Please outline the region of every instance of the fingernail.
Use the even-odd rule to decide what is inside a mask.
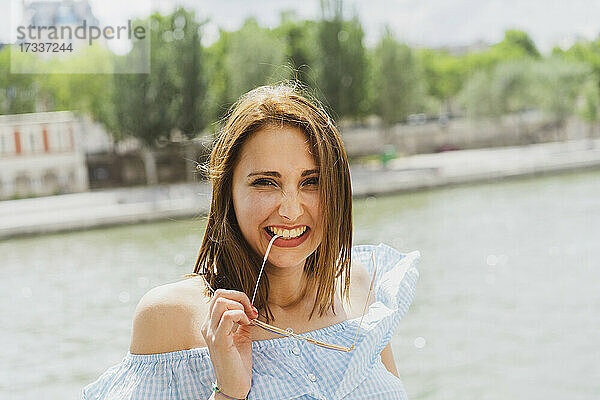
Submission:
[[[258,315],[258,311],[257,310],[253,305],[252,308],[254,312],[255,315]]]

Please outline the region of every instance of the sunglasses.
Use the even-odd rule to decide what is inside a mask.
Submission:
[[[357,331],[352,344],[350,347],[341,345],[323,342],[306,335],[294,333],[291,329],[286,330],[266,323],[257,319],[251,320],[251,324],[255,325],[269,332],[283,336],[296,338],[321,347],[333,350],[345,352],[349,352],[354,349],[368,305],[376,277],[377,268],[374,255],[374,251],[371,252],[371,257],[373,264],[373,272],[367,297],[365,302]],[[259,274],[251,302],[253,304],[266,261],[270,252],[273,243],[280,235],[274,235],[267,248]],[[214,293],[214,291],[207,282],[203,274],[199,274],[203,279],[205,283],[212,293]],[[191,274],[186,275],[187,276],[195,276]]]
[[[259,319],[252,320],[251,323],[269,332],[288,337],[293,337],[297,339],[304,340],[315,345],[325,348],[345,352],[349,352],[354,349],[367,308],[374,284],[376,276],[377,267],[375,262],[374,251],[371,251],[371,258],[374,266],[373,271],[373,275],[371,280],[368,294],[365,302],[357,331],[352,344],[350,347],[323,342],[302,334],[297,334],[290,330],[286,330],[279,328],[258,320]],[[274,241],[279,236],[275,235],[270,241],[265,254],[254,291],[251,303],[253,304],[255,299],[256,294],[262,273],[271,248]]]

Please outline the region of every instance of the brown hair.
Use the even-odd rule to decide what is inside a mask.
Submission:
[[[194,274],[202,274],[212,289],[224,288],[244,291],[250,298],[256,284],[263,256],[256,253],[247,242],[240,231],[234,211],[232,195],[233,172],[242,146],[252,133],[274,124],[298,127],[306,134],[311,151],[319,168],[319,192],[323,234],[321,244],[306,260],[304,268],[308,284],[303,290],[316,289],[316,298],[310,315],[311,319],[317,307],[321,317],[329,307],[334,311],[335,278],[344,276],[340,291],[341,298],[349,300],[350,267],[352,236],[352,195],[348,160],[339,134],[333,122],[321,106],[300,93],[296,86],[285,83],[274,86],[263,86],[246,93],[232,106],[225,124],[214,145],[208,165],[203,166],[212,183],[212,197],[206,230],[194,270]],[[263,273],[254,306],[265,310],[268,322],[273,317],[268,305],[269,282],[267,276]],[[208,287],[206,295],[211,296]]]

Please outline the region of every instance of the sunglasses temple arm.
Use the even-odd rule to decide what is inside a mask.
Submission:
[[[254,305],[254,302],[257,291],[264,267],[271,249],[273,242],[280,236],[276,234],[272,238],[269,243],[263,259],[263,261],[259,274],[251,302],[252,305]]]
[[[371,257],[373,264],[373,273],[367,298],[364,306],[363,311],[355,337],[352,346],[349,347],[336,345],[320,342],[312,338],[290,332],[267,324],[261,321],[257,320],[252,321],[254,324],[274,333],[286,336],[291,336],[300,339],[302,339],[314,344],[325,348],[348,352],[354,349],[362,324],[369,302],[376,278],[377,272],[377,267],[374,255],[374,251],[371,252]],[[254,292],[252,303],[253,303],[263,269],[272,245],[277,236],[276,234],[271,240],[267,248]]]
[[[374,252],[373,250],[371,253],[371,257],[373,265],[373,273],[372,278],[370,284],[368,295],[364,306],[363,311],[355,337],[352,345],[350,349],[351,351],[354,347],[359,334],[366,311],[369,304],[369,300],[371,296],[372,290],[374,286],[375,281],[377,272],[377,266],[375,261]]]

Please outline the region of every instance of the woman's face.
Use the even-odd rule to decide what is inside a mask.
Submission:
[[[306,258],[316,250],[322,239],[318,167],[309,151],[309,145],[306,136],[299,128],[287,126],[273,126],[264,128],[252,134],[243,145],[237,164],[234,169],[232,190],[235,213],[242,233],[247,241],[258,254],[264,255],[269,242],[275,233],[283,236],[274,241],[268,260],[274,265],[283,267],[304,265]]]

